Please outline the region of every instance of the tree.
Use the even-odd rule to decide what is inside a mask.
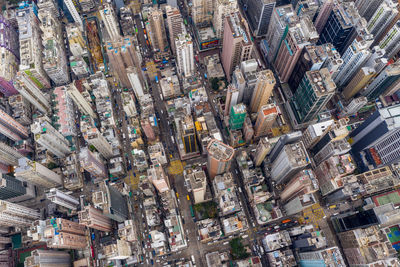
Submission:
[[[247,253],[246,249],[243,244],[242,242],[242,238],[240,237],[232,239],[229,243],[231,248],[230,252],[234,260],[246,259],[250,256],[249,253]]]
[[[211,82],[211,85],[212,89],[216,91],[219,90],[219,79],[214,77],[215,78],[212,78],[210,82]]]

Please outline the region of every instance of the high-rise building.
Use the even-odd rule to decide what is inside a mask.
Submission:
[[[302,140],[306,149],[312,149],[321,139],[326,133],[328,131],[333,127],[334,121],[332,120],[326,120],[328,121],[324,121],[309,125],[303,132]]]
[[[79,156],[80,160],[81,166],[94,177],[103,178],[107,176],[106,168],[99,158],[97,158],[95,154],[90,151],[87,147],[83,147],[85,148],[81,148]]]
[[[165,173],[161,164],[157,163],[158,164],[152,164],[148,170],[147,171],[148,178],[160,194],[161,193],[171,190],[170,189],[170,184],[168,176]]]
[[[78,212],[79,222],[81,224],[86,226],[90,228],[96,229],[100,231],[110,232],[112,229],[111,219],[109,218],[105,215],[99,210],[91,206],[85,206],[82,210]]]
[[[73,0],[65,0],[64,3],[66,6],[72,18],[76,24],[77,24],[81,31],[83,31],[83,23],[81,18],[78,12],[78,3],[77,3]]]
[[[13,116],[17,122],[21,123],[22,125],[27,126],[31,124],[32,122],[32,108],[28,100],[21,95],[22,94],[16,94],[18,95],[13,95],[8,97],[8,102],[11,107],[13,115]]]
[[[22,182],[15,178],[7,175],[6,174],[2,174],[0,178],[0,198],[1,200],[5,200],[25,195],[27,191]]]
[[[186,30],[184,26],[182,16],[178,8],[167,5],[166,7],[167,23],[171,48],[174,54],[178,51],[176,51],[175,41],[178,36],[186,32]]]
[[[29,135],[28,129],[24,126],[22,125],[4,111],[0,109],[0,133],[6,136],[14,141],[19,141],[23,139],[27,139]]]
[[[88,244],[86,236],[86,227],[76,222],[60,218],[53,218],[45,221],[45,226],[43,226],[44,230],[42,238],[46,241],[47,247],[51,248],[66,249],[82,249],[86,248]]]
[[[271,150],[271,145],[267,137],[262,137],[257,145],[254,157],[254,163],[256,167],[262,166],[261,165],[267,155]]]
[[[19,45],[18,34],[13,24],[2,16],[0,16],[0,26],[2,30],[0,33],[0,52],[2,59],[2,63],[0,66],[0,92],[7,96],[13,95],[19,92],[14,88],[13,81],[15,78],[16,73],[18,69],[19,59]]]
[[[400,21],[399,19],[386,34],[382,39],[379,44],[380,48],[385,50],[385,55],[388,59],[392,59],[400,50]]]
[[[224,27],[224,22],[225,18],[227,15],[235,12],[238,11],[237,2],[238,1],[228,0],[216,0],[214,6],[214,12],[212,22],[214,30],[215,30],[216,38],[221,39],[222,39],[223,35]]]
[[[80,56],[84,55],[88,53],[86,43],[82,35],[82,33],[78,25],[70,23],[66,25],[66,29],[69,46],[69,49],[73,56]]]
[[[285,145],[292,144],[299,141],[302,137],[302,132],[300,131],[297,131],[287,134],[281,136],[275,144],[268,155],[268,158],[270,162],[273,162],[278,156],[281,151],[284,147]]]
[[[345,107],[344,108],[340,114],[341,117],[350,116],[355,114],[363,107],[368,104],[368,100],[366,97],[362,96],[355,98]]]
[[[93,145],[96,149],[104,158],[108,159],[114,156],[113,150],[111,145],[110,144],[107,140],[95,126],[94,127],[93,119],[87,118],[84,119],[86,120],[81,120],[81,128],[82,134],[85,140],[89,145]]]
[[[24,72],[18,72],[14,85],[18,92],[25,98],[42,113],[45,114],[50,111],[51,106],[50,105],[49,98],[45,95],[43,93],[38,86],[29,77],[29,75]]]
[[[343,54],[342,58],[344,62],[340,67],[338,71],[333,77],[334,81],[338,87],[342,87],[346,85],[349,81],[355,74],[371,56],[371,52],[369,48],[373,40],[368,40],[360,39],[356,38],[353,42]]]
[[[293,93],[297,89],[298,85],[301,81],[307,71],[314,70],[318,70],[324,67],[328,68],[329,72],[333,75],[337,72],[339,68],[343,63],[340,55],[331,43],[320,45],[319,46],[311,45],[306,45],[303,50],[293,70],[292,74],[289,79],[288,82]]]
[[[44,70],[53,82],[57,85],[63,85],[69,83],[69,74],[65,49],[63,34],[61,26],[61,23],[54,13],[53,14],[52,8],[40,8],[39,11],[38,16],[41,22],[40,27],[42,34],[43,53],[42,60]]]
[[[50,200],[52,202],[63,207],[68,208],[66,209],[76,210],[79,204],[79,200],[76,198],[59,190],[55,188],[51,188],[49,192],[47,193],[46,194],[46,198]]]
[[[348,100],[354,96],[364,88],[372,79],[376,74],[375,70],[373,68],[369,67],[362,67],[354,76],[343,90],[343,94],[346,100]]]
[[[368,21],[369,21],[378,9],[384,0],[376,0],[372,1],[366,0],[356,0],[355,3],[355,5],[361,17],[365,18],[367,22]]]
[[[183,148],[183,152],[186,154],[190,154],[195,153],[196,155],[199,151],[196,135],[195,128],[193,121],[193,119],[191,115],[185,115],[185,116],[176,120],[177,130],[177,139],[179,139],[178,143],[182,144]]]
[[[212,0],[194,0],[192,3],[191,11],[191,15],[193,19],[194,24],[200,26],[207,26],[211,23],[212,19],[212,15],[214,6]]]
[[[93,109],[91,105],[87,100],[82,94],[83,90],[82,86],[78,86],[78,83],[75,82],[70,84],[70,85],[66,87],[68,95],[73,101],[78,108],[83,114],[91,116],[93,118],[97,118],[97,116]]]
[[[18,166],[15,170],[15,176],[23,180],[31,183],[38,186],[42,186],[46,188],[50,188],[56,186],[62,185],[62,177],[39,163],[30,160],[26,158],[20,158],[18,161]]]
[[[44,267],[50,265],[61,267],[70,267],[71,265],[71,260],[70,255],[67,251],[63,251],[47,250],[35,249],[37,250],[32,251],[30,256],[25,259],[25,266],[28,267]]]
[[[181,75],[185,77],[189,77],[193,75],[195,70],[194,58],[193,47],[193,42],[191,36],[188,34],[180,34],[176,37],[175,41],[176,53],[177,67],[178,71]]]
[[[391,90],[395,86],[400,82],[400,61],[396,61],[396,62],[387,66],[374,80],[374,81],[369,84],[361,91],[361,95],[366,96],[370,100],[374,100],[380,96],[381,94],[385,94]]]
[[[288,182],[285,186],[284,190],[281,192],[280,197],[283,202],[287,202],[292,199],[300,195],[306,194],[310,194],[318,191],[319,187],[318,182],[314,173],[311,169],[306,169],[301,171]]]
[[[50,82],[48,77],[43,68],[42,57],[43,59],[43,47],[41,38],[40,22],[37,13],[37,7],[34,3],[28,4],[24,1],[24,7],[17,10],[17,19],[19,30],[20,52],[20,63],[19,70],[25,74],[40,89],[46,88],[50,88]]]
[[[241,0],[240,3],[243,10],[249,23],[249,25],[254,35],[258,37],[267,34],[268,26],[270,22],[272,14],[276,4],[276,1],[270,0]]]
[[[253,46],[253,44],[248,33],[246,32],[245,27],[242,22],[239,12],[238,12],[227,15],[225,18],[224,25],[224,34],[222,51],[221,58],[223,69],[224,67],[225,74],[229,82],[231,79],[231,75],[236,66],[237,66],[242,62],[250,59]]]
[[[162,11],[158,9],[152,8],[150,8],[148,15],[148,20],[150,28],[150,34],[151,44],[154,50],[164,52],[168,46],[168,45],[165,32],[164,20]]]
[[[328,248],[327,248],[315,251],[307,252],[303,252],[299,253],[299,260],[300,266],[307,266],[319,264],[329,265],[344,266],[346,265],[340,250],[338,247],[330,247]]]
[[[90,75],[90,70],[85,60],[84,60],[82,56],[70,56],[69,60],[70,64],[71,71],[73,72],[78,79],[81,79]]]
[[[268,102],[273,90],[275,86],[276,82],[273,72],[270,70],[264,70],[260,72],[259,72],[257,76],[257,82],[253,91],[253,92],[250,104],[250,110],[254,113],[259,112],[262,106],[267,105]]]
[[[138,57],[138,53],[134,46],[134,41],[132,37],[126,37],[116,41],[108,42],[106,48],[107,54],[109,58],[109,62],[113,68],[114,74],[118,77],[120,81],[123,86],[129,88],[130,86],[130,81],[128,77],[128,73],[127,72],[129,67],[141,66]],[[142,75],[139,72],[138,75]]]
[[[142,82],[144,80],[139,78],[140,77],[140,69],[138,69],[135,67],[131,67],[127,68],[127,75],[130,82],[130,84],[135,94],[136,98],[136,99],[140,99],[144,94],[144,86]]]
[[[101,209],[105,215],[111,219],[121,223],[128,219],[128,205],[124,195],[114,185],[110,184],[106,181],[103,181],[100,185],[100,190],[93,192],[92,197],[92,201],[95,207]]]
[[[14,226],[25,227],[30,226],[33,221],[40,218],[40,213],[36,210],[6,201],[0,199],[0,226],[11,226],[16,227]]]
[[[333,9],[334,5],[334,0],[326,0],[322,5],[320,8],[314,24],[317,31],[320,35],[326,23],[327,22],[330,15]]]
[[[50,120],[47,116],[37,118],[31,126],[31,131],[34,135],[35,141],[45,148],[57,157],[62,158],[66,156],[71,153],[69,145],[69,141],[61,134],[51,125]]]
[[[351,43],[354,36],[355,28],[352,22],[352,16],[354,12],[354,5],[350,8],[347,4],[334,5],[322,30],[320,34],[319,44],[330,43],[338,50],[341,55],[347,49],[349,42]]]
[[[122,34],[125,36],[131,36],[135,34],[135,25],[133,13],[130,7],[129,6],[127,7],[123,7],[119,8],[119,18],[120,18],[119,22],[121,26]]]
[[[290,104],[295,120],[299,124],[307,123],[313,120],[317,115],[325,106],[331,98],[335,93],[336,86],[331,77],[331,76],[326,68],[324,68],[318,71],[307,71],[304,77],[292,98]]]
[[[205,172],[202,170],[189,170],[189,168],[186,172],[185,177],[185,181],[189,181],[194,199],[194,203],[201,203],[206,201],[205,196],[206,196],[207,180]]]
[[[254,128],[254,136],[257,137],[263,136],[268,134],[271,130],[275,122],[278,115],[278,111],[276,105],[272,103],[272,104],[265,105],[260,108]]]
[[[246,106],[242,103],[238,104],[237,104],[231,107],[231,110],[229,118],[229,128],[232,130],[236,130],[241,129],[243,128],[243,124],[245,120],[247,114],[246,110]]]
[[[382,3],[375,12],[374,14],[368,22],[367,27],[368,31],[372,34],[373,34],[375,39],[379,39],[380,37],[384,32],[388,26],[397,15],[399,13],[397,9],[398,3],[393,1],[394,0],[386,0],[382,2]]]
[[[226,99],[225,104],[224,115],[225,117],[229,115],[232,108],[234,106],[237,104],[238,104],[239,91],[234,85],[234,83],[228,85]]]
[[[305,169],[310,163],[309,157],[307,152],[302,141],[291,144],[285,145],[276,158],[272,163],[271,170],[271,176],[272,180],[278,184],[282,183],[286,183],[288,179],[292,177],[301,170]]]
[[[281,82],[286,82],[288,81],[299,58],[302,52],[303,48],[307,45],[314,43],[318,40],[318,34],[315,29],[311,21],[308,17],[303,17],[297,25],[289,28],[286,36],[283,40],[284,45],[280,46],[275,60],[274,65],[279,74]]]
[[[298,22],[298,18],[293,9],[292,4],[281,6],[274,8],[269,25],[268,26],[268,30],[265,41],[267,41],[269,49],[267,56],[268,62],[273,63],[274,62],[281,45],[283,44],[283,40],[285,39],[288,32],[289,27],[294,26]]]
[[[207,167],[209,176],[212,180],[216,175],[222,174],[229,170],[231,162],[233,158],[235,152],[233,148],[225,144],[218,140],[214,139],[210,141],[207,147],[208,154],[208,158]]]
[[[102,8],[99,12],[101,16],[103,22],[108,34],[109,39],[113,41],[115,41],[121,38],[119,25],[118,22],[116,14],[114,10],[114,9],[110,3],[104,3]]]
[[[75,121],[76,115],[74,104],[72,99],[67,92],[67,86],[60,86],[53,89],[52,100],[54,101],[53,110],[53,115],[52,122],[55,129],[65,137],[67,138],[70,136],[77,136],[77,129]]]

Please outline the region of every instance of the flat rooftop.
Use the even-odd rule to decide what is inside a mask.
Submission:
[[[234,154],[234,150],[231,146],[227,145],[222,142],[218,140],[214,139],[215,140],[211,140],[207,147],[207,148],[209,155],[219,160],[223,161],[227,161],[232,159]]]

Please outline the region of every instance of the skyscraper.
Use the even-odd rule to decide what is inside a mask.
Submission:
[[[269,0],[241,0],[241,6],[247,18],[250,27],[254,35],[258,37],[266,34],[267,32],[271,17],[277,1]]]
[[[34,3],[28,4],[24,2],[24,7],[17,10],[17,19],[19,30],[20,52],[20,63],[19,70],[25,74],[39,89],[50,88],[50,82],[48,77],[43,68],[42,57],[43,48],[40,31],[40,22],[37,13],[37,7]]]
[[[130,67],[128,68],[127,69],[127,75],[130,82],[131,87],[135,93],[136,99],[140,99],[144,94],[144,86],[142,82],[145,79],[141,79],[139,78],[143,76],[139,74],[141,74],[141,70],[135,67]]]
[[[362,67],[355,75],[350,81],[347,86],[343,89],[343,94],[346,100],[348,100],[358,93],[361,89],[363,89],[376,74],[376,73],[373,68],[367,67]]]
[[[322,5],[315,20],[315,22],[314,24],[317,31],[320,35],[326,23],[327,22],[330,15],[333,9],[334,5],[334,0],[326,0]]]
[[[285,145],[276,158],[272,163],[271,170],[271,176],[272,180],[276,182],[276,184],[285,183],[292,177],[301,170],[305,169],[310,163],[309,157],[307,152],[302,141],[291,144]]]
[[[388,26],[397,15],[399,13],[397,9],[398,3],[391,0],[386,0],[382,2],[382,3],[375,12],[374,14],[368,22],[367,27],[368,31],[373,35],[375,39],[380,39],[380,37],[384,32]]]
[[[321,70],[317,71],[307,71],[304,77],[292,98],[290,102],[291,109],[294,115],[294,117],[297,123],[300,124],[306,123],[314,119],[317,115],[325,106],[334,94],[335,94],[336,86],[331,77],[331,76],[326,68],[322,68]]]
[[[18,160],[19,166],[15,170],[15,176],[23,180],[31,183],[38,186],[42,186],[46,188],[50,188],[56,186],[62,185],[62,177],[56,173],[50,170],[39,163],[30,160],[26,158],[21,158]]]
[[[262,106],[266,105],[268,102],[276,83],[276,81],[274,75],[272,71],[268,69],[269,70],[264,70],[258,73],[257,78],[257,82],[253,91],[253,92],[250,104],[250,108],[251,112],[259,112]]]
[[[6,201],[0,199],[0,226],[13,226],[26,227],[30,226],[33,221],[40,218],[40,213],[36,210]]]
[[[9,176],[5,174],[2,174],[0,178],[0,200],[4,200],[17,197],[26,194],[26,188],[24,187],[22,182],[13,177]]]
[[[214,6],[214,12],[212,21],[213,27],[215,31],[216,36],[218,39],[222,39],[223,35],[224,27],[224,21],[226,16],[237,11],[238,9],[237,5],[237,1],[229,0],[216,0]]]
[[[385,54],[388,59],[392,59],[400,50],[400,21],[399,19],[386,34],[382,39],[379,44],[380,48],[385,50]]]
[[[280,6],[273,9],[273,12],[270,21],[268,25],[268,31],[266,35],[266,40],[268,44],[269,48],[268,55],[267,53],[267,58],[270,63],[274,62],[277,54],[288,32],[289,27],[294,26],[299,20],[295,13],[291,4],[288,5]]]
[[[167,5],[166,7],[167,23],[171,48],[171,49],[175,55],[176,52],[176,48],[175,43],[176,38],[181,34],[183,34],[186,30],[184,26],[182,16],[178,8]]]
[[[224,116],[228,116],[230,114],[231,108],[237,104],[238,104],[239,91],[233,84],[229,84],[227,90],[227,92],[225,104]]]
[[[278,116],[278,111],[275,105],[276,104],[269,104],[261,107],[258,113],[257,119],[254,128],[254,135],[255,137],[259,137],[265,135],[266,135],[271,131],[272,127],[276,120],[277,114]]]
[[[350,17],[353,13],[351,12],[345,12],[348,10],[347,3],[345,8],[344,6],[345,4],[339,5],[335,5],[332,9],[326,22],[320,34],[320,38],[318,44],[331,43],[342,55],[349,45],[348,41],[352,42],[354,40],[350,40],[353,37],[355,29],[354,25],[350,22],[352,21]]]
[[[246,29],[242,23],[239,12],[238,12],[227,15],[225,18],[224,27],[224,32],[223,45],[221,57],[222,65],[224,69],[226,76],[229,82],[231,79],[231,75],[235,67],[239,65],[243,61],[250,59],[252,50],[253,44],[248,34],[245,29]]]
[[[231,162],[233,158],[235,152],[233,148],[225,144],[218,140],[214,139],[210,141],[207,147],[208,154],[208,158],[207,167],[209,176],[212,180],[216,175],[222,174],[229,170]]]
[[[78,12],[77,7],[74,3],[74,0],[65,0],[64,2],[75,23],[77,24],[81,31],[83,31],[83,23],[81,18]]]
[[[154,50],[164,52],[168,46],[165,31],[163,14],[161,10],[153,8],[150,8],[148,16],[148,20],[150,25],[150,30],[151,30],[150,34],[151,44]]]
[[[192,14],[194,24],[200,26],[200,27],[204,26],[208,26],[211,23],[212,19],[212,14],[214,6],[213,5],[213,1],[211,0],[194,0],[192,3]]]
[[[78,212],[79,222],[79,223],[88,227],[91,228],[99,230],[99,231],[110,232],[112,229],[111,219],[109,218],[105,215],[99,210],[91,206],[85,206],[82,210]]]
[[[147,168],[147,173],[149,181],[152,183],[159,193],[162,193],[170,190],[170,184],[168,176],[165,173],[161,164],[157,163],[156,164],[152,164],[148,170]]]
[[[109,37],[109,40],[116,41],[120,38],[121,38],[119,26],[117,19],[116,14],[111,4],[109,3],[104,3],[103,6],[103,10],[102,8],[99,12],[103,21]]]
[[[68,140],[53,127],[50,123],[50,119],[46,116],[39,118],[35,119],[34,123],[31,126],[31,130],[34,135],[35,141],[45,148],[57,157],[62,158],[66,156],[71,153]]]
[[[46,198],[50,200],[52,202],[65,208],[73,210],[77,210],[78,204],[79,206],[79,201],[78,199],[59,190],[55,188],[51,188],[49,192],[47,193],[46,194]]]
[[[49,248],[68,249],[82,249],[86,248],[88,244],[86,234],[86,227],[76,222],[60,218],[53,218],[46,221],[46,225],[44,231],[44,238]]]
[[[279,49],[275,60],[274,65],[279,75],[282,82],[287,82],[292,73],[295,66],[303,50],[304,46],[314,43],[318,40],[318,34],[315,29],[311,21],[308,17],[303,17],[300,21],[300,25],[293,26],[288,29],[288,33],[283,41],[286,45],[281,45]]]
[[[254,157],[254,163],[256,167],[262,166],[261,165],[267,155],[271,150],[271,145],[267,137],[264,137],[260,139],[258,144],[257,145]]]
[[[14,26],[7,20],[2,16],[0,16],[0,26],[2,30],[0,33],[0,53],[2,57],[3,62],[0,66],[0,92],[7,96],[13,95],[18,93],[13,84],[18,67],[19,61],[19,45],[18,34]]]
[[[362,95],[367,97],[369,100],[373,100],[377,98],[382,94],[385,94],[391,90],[395,86],[400,82],[400,61],[396,61],[396,62],[387,66],[368,86],[361,91]]]
[[[87,100],[82,94],[80,90],[84,91],[83,90],[82,86],[78,86],[78,84],[81,85],[75,81],[75,82],[66,87],[68,95],[74,102],[75,104],[78,108],[83,114],[91,116],[93,118],[97,118],[97,116],[93,109],[91,105]]]
[[[25,260],[25,266],[28,267],[39,267],[46,266],[51,264],[55,266],[62,267],[70,267],[71,265],[71,260],[70,255],[67,251],[63,251],[47,250],[35,249],[37,250],[32,251],[31,256],[27,257]]]
[[[0,133],[6,136],[14,141],[19,141],[23,139],[27,139],[29,135],[28,129],[24,126],[22,125],[4,111],[0,109]]]
[[[182,76],[189,77],[193,75],[195,70],[194,62],[193,43],[191,36],[188,34],[180,34],[175,38],[176,55],[178,71]]]
[[[243,128],[243,124],[245,120],[247,114],[246,110],[246,106],[242,103],[238,104],[237,104],[231,107],[231,110],[229,118],[229,128],[232,130],[236,130],[241,129]]]
[[[369,40],[367,41],[363,39],[356,38],[351,45],[347,48],[342,57],[344,63],[340,67],[337,73],[333,77],[334,81],[338,87],[346,86],[349,81],[362,66],[368,59],[371,55],[369,48],[373,40]]]
[[[366,0],[356,0],[355,3],[356,8],[357,8],[360,15],[366,19],[366,21],[369,21],[378,9],[384,0],[376,0],[372,1]]]
[[[94,177],[103,178],[107,176],[106,168],[105,167],[103,163],[86,147],[82,148],[81,148],[79,156],[80,160],[81,166]]]
[[[69,45],[69,49],[73,56],[81,56],[85,54],[87,54],[87,46],[85,41],[83,38],[82,33],[78,26],[78,25],[70,23],[66,25],[67,38],[68,38]]]
[[[40,21],[41,21],[40,28],[42,32],[43,55],[42,59],[43,65],[44,70],[53,82],[57,85],[63,85],[69,83],[69,73],[67,65],[67,61],[64,41],[63,34],[60,21],[59,20],[54,13],[53,8],[40,8],[38,13]]]
[[[280,197],[283,202],[287,202],[291,199],[295,198],[295,197],[300,195],[313,193],[319,190],[318,182],[314,173],[311,169],[306,169],[297,173],[297,175],[292,178],[285,187],[283,191],[281,192]]]
[[[42,113],[45,114],[50,111],[51,106],[48,97],[45,95],[43,93],[40,89],[29,77],[29,75],[24,72],[18,72],[14,85],[18,92],[25,98]]]

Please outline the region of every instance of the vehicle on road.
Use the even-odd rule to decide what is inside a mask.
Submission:
[[[188,194],[187,196],[187,200],[190,201],[190,198]]]

